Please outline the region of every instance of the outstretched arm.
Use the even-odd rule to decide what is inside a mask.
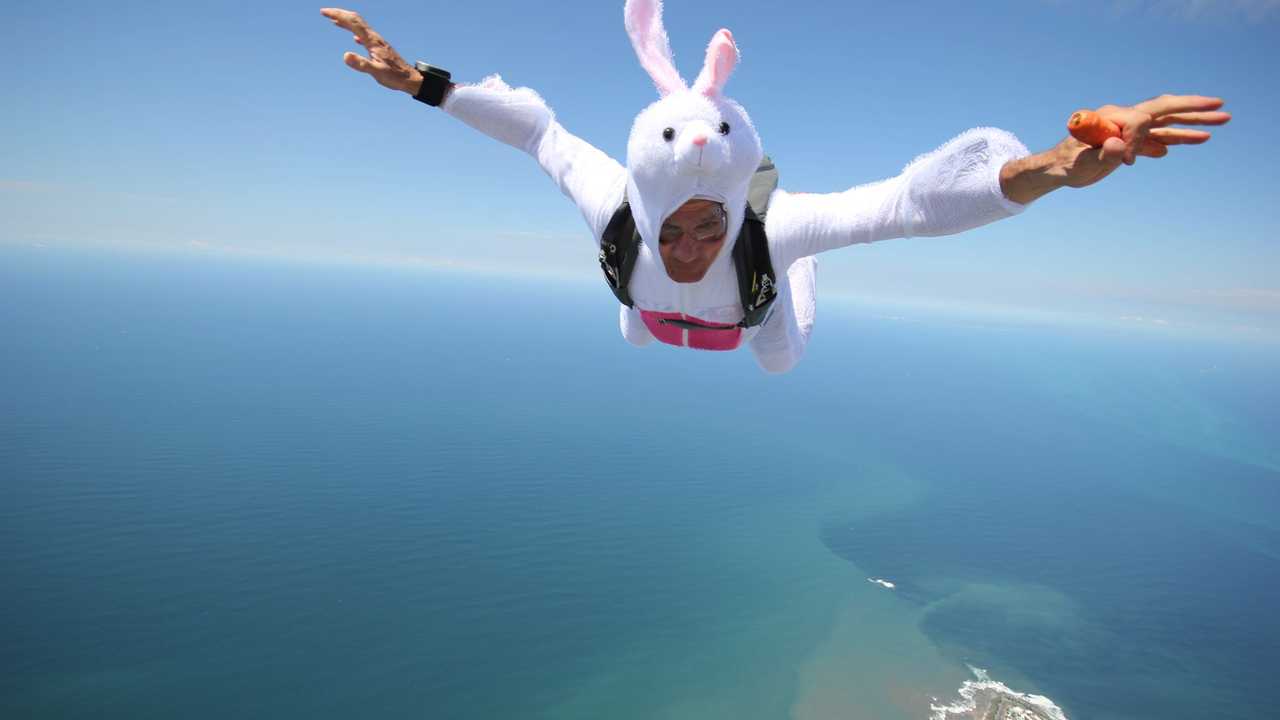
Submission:
[[[1006,164],[1001,170],[1000,181],[1005,196],[1016,202],[1024,204],[1062,187],[1083,187],[1096,183],[1114,171],[1122,164],[1133,165],[1138,156],[1157,158],[1165,156],[1170,145],[1202,144],[1212,137],[1208,131],[1169,127],[1173,125],[1223,125],[1231,119],[1230,113],[1219,111],[1225,102],[1217,97],[1163,95],[1129,107],[1109,105],[1097,109],[1096,113],[1119,128],[1122,135],[1108,139],[1096,148],[1069,136],[1047,151]]]
[[[901,237],[944,235],[959,232],[1019,213],[1024,207],[1004,196],[1000,187],[999,172],[1007,162],[1030,155],[1024,145],[1010,133],[994,128],[978,128],[965,132],[934,151],[912,161],[899,176],[836,193],[814,194],[776,191],[770,200],[766,228],[775,265],[780,273],[796,259],[848,245]]]
[[[780,261],[787,264],[800,257],[852,244],[899,237],[946,235],[959,232],[1019,213],[1032,201],[1060,187],[1085,187],[1101,180],[1123,164],[1133,164],[1138,156],[1163,157],[1170,145],[1199,144],[1209,140],[1209,132],[1169,127],[1173,125],[1222,125],[1231,119],[1229,113],[1217,111],[1224,102],[1217,98],[1164,95],[1131,107],[1105,106],[1096,111],[1120,128],[1122,135],[1094,148],[1069,136],[1051,149],[1033,155],[1010,133],[986,127],[966,132],[935,151],[915,160],[897,177],[832,194],[795,194],[778,191],[771,200],[768,221],[769,240]]]
[[[576,205],[591,228],[593,239],[598,239],[622,199],[626,180],[625,169],[606,154],[566,130],[555,120],[553,112],[535,92],[527,88],[511,88],[495,75],[475,85],[454,85],[447,90],[441,109],[487,135],[530,154]],[[369,75],[385,87],[415,96],[423,80],[421,73],[407,62],[354,11],[326,7],[320,12],[339,26],[352,32],[356,43],[368,49],[370,57],[347,51],[343,59],[349,67]]]

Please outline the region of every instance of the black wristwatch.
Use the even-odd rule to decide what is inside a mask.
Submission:
[[[420,89],[413,97],[417,100],[432,106],[439,106],[443,101],[448,90],[452,87],[450,71],[435,67],[419,60],[415,65],[422,75],[423,79]]]

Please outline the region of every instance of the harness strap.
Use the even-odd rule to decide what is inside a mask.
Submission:
[[[763,220],[757,216],[752,207],[747,206],[743,226],[733,250],[733,258],[739,286],[739,295],[745,316],[738,326],[745,328],[763,324],[777,295],[776,282],[767,243]]]
[[[629,279],[636,261],[641,240],[636,230],[629,202],[624,200],[609,222],[604,232],[598,257],[608,285],[620,303],[628,307],[635,307],[628,290]]]

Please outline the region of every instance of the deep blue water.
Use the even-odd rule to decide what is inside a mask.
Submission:
[[[431,716],[436,717],[787,717],[802,691],[797,679],[842,605],[885,600],[865,589],[865,574],[894,579],[893,607],[938,648],[938,667],[972,664],[1033,683],[1075,718],[1264,718],[1280,701],[1270,675],[1280,664],[1280,380],[1275,347],[1159,335],[918,316],[893,319],[873,308],[825,303],[809,358],[788,377],[765,377],[747,355],[630,348],[617,336],[615,306],[601,287],[355,266],[12,248],[0,251],[0,544],[4,547],[0,712],[3,717]],[[880,470],[888,466],[913,489],[900,501]],[[870,641],[858,673],[888,652]],[[910,700],[901,716],[924,718],[928,708]]]

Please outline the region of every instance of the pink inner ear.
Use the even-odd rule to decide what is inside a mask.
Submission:
[[[685,89],[684,81],[675,68],[668,38],[662,23],[662,0],[627,0],[624,10],[625,25],[640,63],[653,80],[660,94],[664,96]]]
[[[704,66],[694,86],[695,90],[707,96],[712,96],[722,91],[739,58],[738,51],[729,30],[721,29],[713,37],[708,47]]]

